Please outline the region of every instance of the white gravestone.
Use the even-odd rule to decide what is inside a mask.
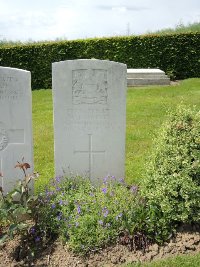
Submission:
[[[55,162],[56,175],[79,175],[89,177],[94,183],[110,174],[118,178],[123,178],[125,174],[125,138],[126,116],[126,65],[120,63],[108,61],[81,59],[83,60],[72,60],[53,63],[53,88],[54,118]]]
[[[15,168],[17,161],[21,162],[24,156],[24,162],[28,162],[33,168],[33,153],[32,146],[33,148],[32,135],[32,109],[31,86],[31,76],[29,71],[27,71],[5,67],[0,67],[0,171],[3,175],[0,179],[0,186],[2,186],[4,193],[6,193],[13,189],[18,179],[23,179],[24,176],[22,172],[19,168]]]

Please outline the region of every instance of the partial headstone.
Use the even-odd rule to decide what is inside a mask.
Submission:
[[[159,69],[127,69],[127,86],[131,87],[132,86],[137,86],[156,85],[170,85],[170,79],[165,73],[165,72]]]
[[[83,59],[81,60],[72,60],[53,63],[53,91],[54,113],[55,167],[56,175],[79,175],[90,178],[95,183],[109,174],[119,178],[124,177],[125,163],[125,139],[126,117],[126,89],[127,85],[126,76],[126,65],[115,62],[100,60],[89,60]]]
[[[28,71],[5,67],[0,67],[0,171],[3,175],[0,179],[0,186],[2,186],[4,193],[6,193],[12,190],[16,184],[17,180],[22,179],[24,176],[22,172],[19,168],[15,168],[17,161],[21,162],[24,157],[24,162],[28,162],[32,168],[33,166],[33,152],[32,129],[32,108],[31,85],[31,76],[29,71]]]

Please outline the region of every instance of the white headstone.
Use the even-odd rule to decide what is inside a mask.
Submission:
[[[4,175],[0,180],[0,187],[1,185],[5,194],[14,188],[18,179],[23,179],[24,176],[21,169],[15,168],[17,161],[21,162],[24,156],[24,162],[29,163],[33,168],[33,153],[32,146],[33,148],[32,135],[32,109],[31,86],[31,76],[29,71],[27,71],[5,67],[0,67],[0,172]]]
[[[109,174],[120,178],[124,178],[125,162],[125,138],[126,116],[126,65],[120,63],[108,61],[81,59],[83,60],[72,60],[53,63],[53,85],[54,119],[55,163],[56,175],[71,174],[75,175],[88,176],[94,183],[98,179],[102,179]]]

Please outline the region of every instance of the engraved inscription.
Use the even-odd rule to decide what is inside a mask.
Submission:
[[[96,129],[108,128],[112,124],[109,120],[109,109],[100,109],[90,108],[86,110],[76,109],[68,109],[66,115],[66,123],[71,127],[78,129],[89,129],[87,130],[94,129],[98,130]]]
[[[0,100],[8,99],[13,100],[23,96],[23,90],[18,88],[17,87],[19,81],[18,80],[16,77],[1,75],[0,76]]]
[[[0,128],[0,151],[2,151],[7,147],[8,143],[8,135],[5,129]]]
[[[9,129],[11,130],[5,129],[8,127],[5,127],[4,123],[0,122],[0,151],[2,151],[10,144],[24,144],[24,130],[22,129]]]
[[[72,73],[72,102],[74,105],[85,104],[107,104],[108,92],[107,94],[108,87],[107,74],[107,70],[101,69],[79,69],[77,70],[73,70]]]

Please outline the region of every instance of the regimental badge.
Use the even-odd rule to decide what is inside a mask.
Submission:
[[[107,104],[108,92],[107,94],[108,87],[107,74],[107,70],[101,69],[81,69],[77,70],[73,70],[72,73],[72,100],[73,104]]]

